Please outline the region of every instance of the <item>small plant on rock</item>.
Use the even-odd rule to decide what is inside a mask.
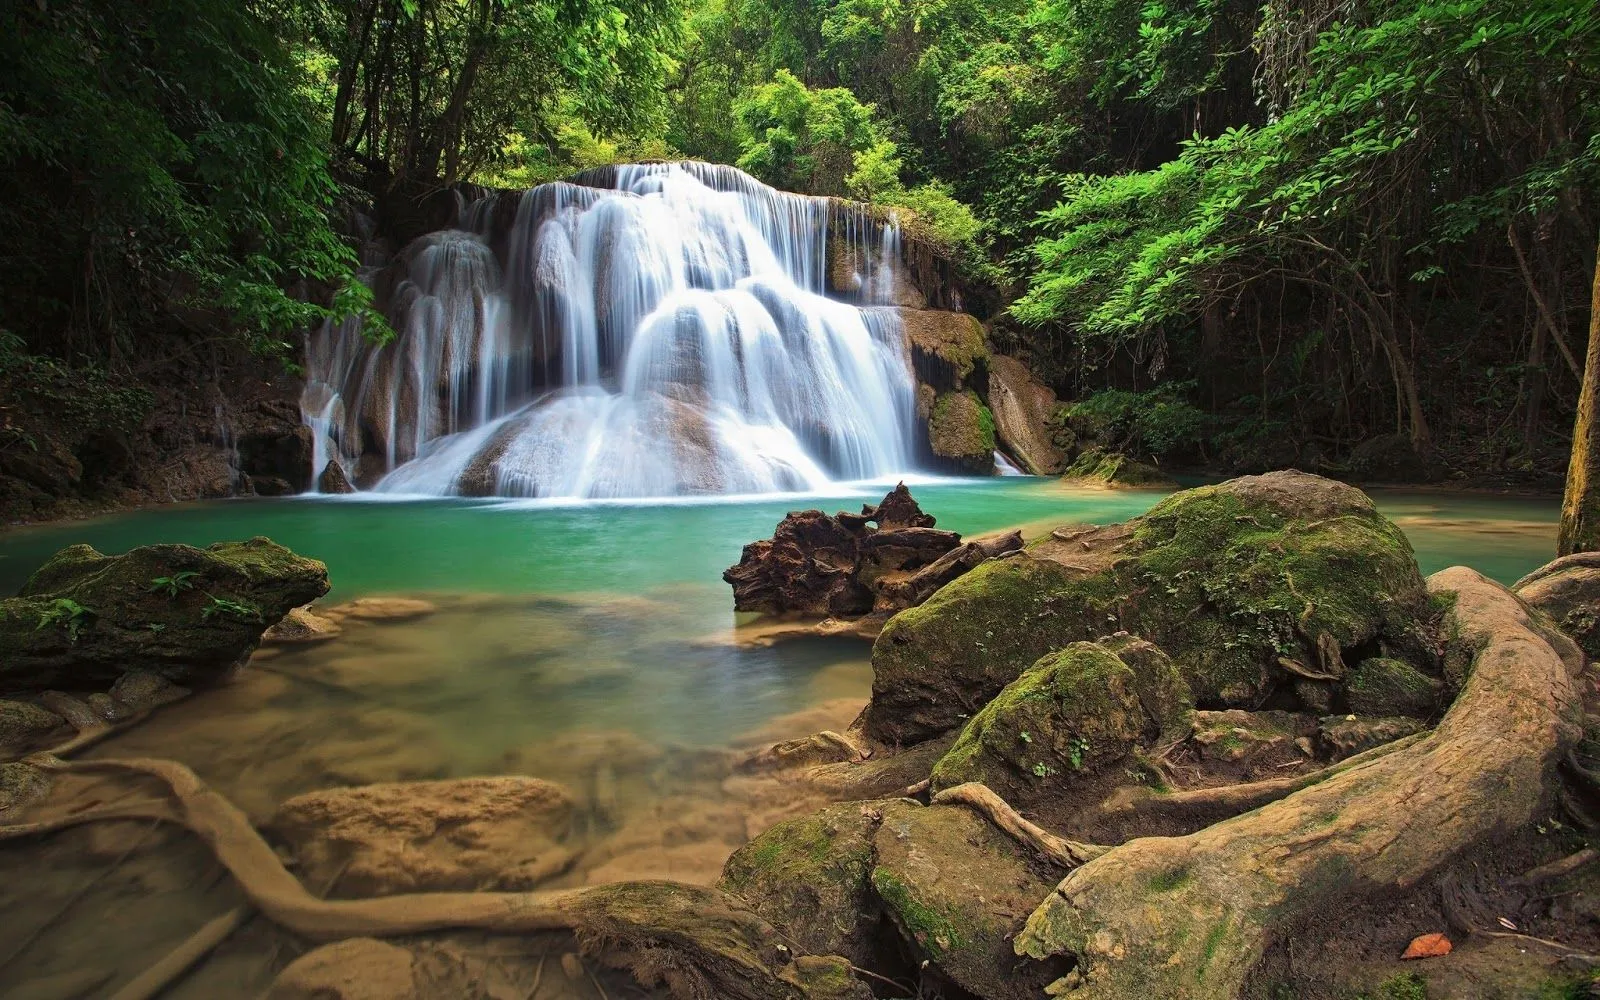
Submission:
[[[169,598],[175,598],[183,591],[193,589],[193,584],[189,581],[200,574],[194,571],[181,571],[171,576],[159,576],[152,579],[148,591],[165,593]]]
[[[66,628],[70,642],[76,643],[84,630],[94,618],[96,613],[90,609],[69,598],[56,598],[41,614],[36,631],[59,625]]]
[[[248,621],[258,621],[262,618],[260,609],[248,603],[215,596],[208,594],[210,602],[202,611],[202,620],[207,620],[218,614],[227,614]]]

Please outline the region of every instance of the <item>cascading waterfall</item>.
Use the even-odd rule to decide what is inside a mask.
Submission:
[[[619,166],[523,193],[508,232],[496,232],[494,196],[463,205],[459,228],[414,240],[388,270],[370,275],[398,337],[381,348],[368,343],[354,319],[313,336],[302,412],[316,437],[316,473],[334,461],[379,492],[591,498],[815,490],[835,480],[883,478],[907,471],[913,464],[914,379],[895,310],[899,233],[897,225],[842,203],[779,192],[728,166],[677,163]],[[828,289],[848,295],[851,303],[826,297]]]

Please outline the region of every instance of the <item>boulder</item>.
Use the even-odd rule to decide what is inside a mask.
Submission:
[[[21,754],[43,744],[46,738],[59,731],[68,731],[66,721],[55,713],[31,703],[5,700],[0,700],[0,753]]]
[[[995,425],[993,416],[972,391],[946,392],[937,397],[928,420],[928,440],[933,455],[951,471],[976,475],[990,475],[994,470]]]
[[[717,887],[745,901],[753,910],[805,950],[818,954],[837,954],[862,967],[876,962],[876,928],[883,909],[870,884],[875,857],[874,838],[887,801],[834,804],[806,817],[776,824],[733,853],[725,864]]]
[[[1106,486],[1136,488],[1175,488],[1176,484],[1160,470],[1149,464],[1137,461],[1119,452],[1109,452],[1096,448],[1090,448],[1080,453],[1065,471],[1064,478],[1070,481]]]
[[[989,356],[981,323],[968,314],[944,311],[902,308],[895,310],[910,349],[913,367],[920,382],[942,393],[983,386],[987,381],[986,370]]]
[[[307,607],[293,609],[280,621],[263,634],[263,643],[270,645],[299,645],[321,643],[337,638],[344,631],[336,621],[317,614]]]
[[[35,573],[16,597],[0,601],[0,691],[77,690],[105,687],[133,665],[190,686],[215,681],[243,662],[259,643],[265,630],[294,608],[320,597],[328,590],[326,567],[263,538],[218,544],[202,549],[184,545],[146,545],[119,556],[105,556],[86,544],[63,549]]]
[[[1059,406],[1055,393],[1036,378],[1020,360],[997,354],[989,358],[988,402],[992,413],[998,440],[1028,474],[1041,476],[1061,474],[1067,466],[1066,455],[1055,443],[1052,421]]]
[[[1529,605],[1550,617],[1558,627],[1575,641],[1590,658],[1600,658],[1600,553],[1584,552],[1559,558],[1517,581],[1511,589]]]
[[[1138,749],[1155,745],[1164,733],[1180,738],[1188,732],[1191,713],[1187,689],[1170,660],[1148,643],[1124,635],[1111,646],[1079,641],[1044,657],[1007,686],[964,726],[954,745],[934,767],[931,780],[935,791],[967,782],[982,782],[1013,804],[1026,807],[1047,796],[1054,810],[1070,809],[1066,802],[1097,796],[1096,778],[1104,773],[1121,782]],[[1126,662],[1113,651],[1119,646],[1130,651]]]
[[[337,495],[354,493],[355,489],[342,466],[337,460],[330,460],[317,479],[317,488],[320,493]]]
[[[30,804],[43,798],[49,792],[51,785],[50,774],[30,764],[21,762],[0,763],[0,821],[19,812]]]
[[[728,569],[722,576],[734,589],[735,610],[856,618],[874,611],[895,611],[933,592],[928,583],[936,577],[946,581],[1010,543],[984,543],[960,559],[945,558],[962,546],[959,534],[934,528],[934,518],[922,512],[902,483],[874,507],[864,506],[860,514],[843,512],[830,516],[816,510],[792,512],[778,525],[772,538],[745,545],[739,564]],[[930,576],[917,576],[929,569]]]
[[[1309,738],[1315,728],[1315,718],[1282,711],[1247,711],[1240,709],[1195,712],[1192,739],[1202,762],[1212,765],[1228,764],[1244,766],[1247,770],[1259,767],[1270,767],[1305,758],[1305,754],[1300,740]]]
[[[437,606],[431,602],[419,599],[391,597],[366,597],[352,600],[321,610],[317,616],[338,626],[346,621],[395,623],[416,620],[437,612]]]
[[[1345,699],[1350,711],[1359,715],[1386,716],[1411,716],[1426,719],[1436,714],[1440,708],[1444,692],[1444,681],[1426,674],[1402,660],[1386,657],[1377,657],[1364,660],[1357,664],[1344,685]]]
[[[1295,681],[1320,678],[1340,686],[1348,673],[1344,653],[1383,646],[1413,662],[1431,664],[1430,605],[1410,546],[1402,533],[1356,488],[1299,472],[1280,472],[1177,493],[1127,525],[1060,530],[1016,556],[984,563],[889,621],[873,647],[873,695],[865,719],[868,735],[890,744],[916,743],[959,726],[1030,666],[1052,651],[1120,629],[1142,636],[1169,654],[1199,708],[1254,707],[1276,691],[1293,700]]]
[[[1373,748],[1423,731],[1427,726],[1418,719],[1409,717],[1361,717],[1350,715],[1323,718],[1318,725],[1315,741],[1320,756],[1332,761],[1341,760]]]
[[[434,781],[384,783],[306,793],[283,802],[268,828],[290,847],[300,866],[299,873],[309,886],[323,886],[337,877],[337,894],[372,896],[417,891],[527,889],[568,869],[575,856],[561,843],[567,834],[572,812],[571,798],[560,785],[529,777],[487,777]]]
[[[352,938],[317,948],[297,958],[279,973],[267,995],[267,1000],[420,1000],[413,973],[414,955],[406,949],[370,938]]]

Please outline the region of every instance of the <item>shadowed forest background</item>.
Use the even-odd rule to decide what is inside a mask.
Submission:
[[[1600,14],[1584,0],[1152,0],[1143,6],[1111,0],[354,0],[350,2],[33,0],[8,4],[0,34],[0,256],[0,472],[35,483],[77,461],[88,492],[134,462],[165,399],[206,372],[229,391],[295,371],[304,333],[328,318],[371,309],[370,293],[354,280],[356,207],[403,236],[419,204],[454,184],[522,188],[610,162],[687,157],[735,164],[778,188],[894,206],[908,230],[951,255],[963,304],[987,320],[996,346],[1024,357],[1063,399],[1058,436],[1152,459],[1166,467],[1242,473],[1290,465],[1359,479],[1556,484],[1565,471],[1584,352],[1597,219],[1590,197],[1600,156]]]

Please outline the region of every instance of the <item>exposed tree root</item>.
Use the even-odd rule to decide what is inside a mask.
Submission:
[[[359,936],[387,937],[469,927],[503,934],[569,930],[588,951],[634,974],[644,985],[665,984],[675,996],[700,1000],[797,1000],[804,996],[787,955],[774,948],[772,927],[712,889],[666,882],[622,883],[557,891],[417,893],[358,900],[322,900],[311,894],[283,865],[244,814],[178,762],[153,759],[64,760],[36,754],[27,761],[44,769],[73,773],[108,772],[155,777],[168,787],[172,804],[153,809],[148,803],[102,808],[39,822],[0,828],[0,839],[44,833],[95,820],[158,818],[174,821],[199,836],[236,880],[253,907],[282,928],[309,939],[330,941]],[[223,931],[220,920],[171,956],[173,964]]]
[[[252,910],[247,906],[238,906],[211,920],[164,957],[110,996],[110,1000],[152,1000],[224,941],[247,920]]]
[[[938,792],[932,798],[932,804],[960,804],[969,806],[985,816],[1000,829],[1018,841],[1063,868],[1072,869],[1106,853],[1110,848],[1067,840],[1047,831],[1021,816],[1018,812],[984,784],[969,781]]]
[[[1147,828],[1157,822],[1166,821],[1197,829],[1260,807],[1411,746],[1423,739],[1427,734],[1417,734],[1366,751],[1316,771],[1270,780],[1165,793],[1142,787],[1120,789],[1101,805],[1100,812],[1132,828]]]
[[[1574,679],[1584,662],[1573,643],[1536,618],[1508,590],[1469,570],[1455,567],[1429,579],[1432,592],[1453,591],[1459,631],[1478,651],[1461,694],[1435,730],[1412,744],[1351,767],[1260,808],[1183,837],[1131,840],[1070,873],[1032,916],[1016,940],[1016,951],[1037,959],[1066,954],[1076,958],[1084,978],[1076,1000],[1234,998],[1268,946],[1302,921],[1337,906],[1355,892],[1408,889],[1472,844],[1535,820],[1548,801],[1556,764],[1579,735],[1581,709]]]
[[[1599,859],[1600,851],[1590,847],[1586,847],[1561,859],[1529,870],[1516,879],[1517,884],[1532,886],[1543,882],[1568,876]]]

